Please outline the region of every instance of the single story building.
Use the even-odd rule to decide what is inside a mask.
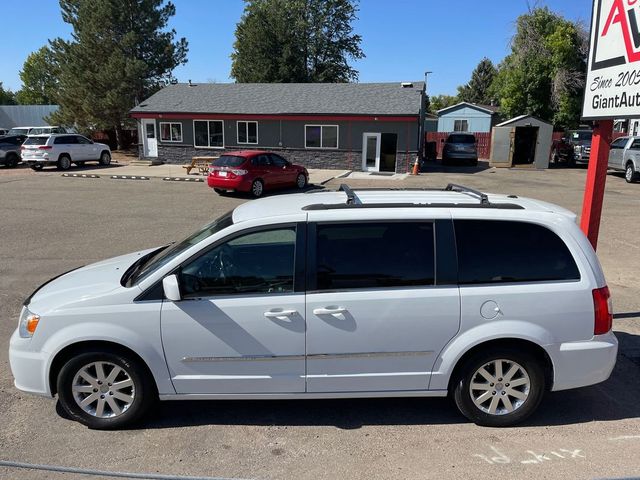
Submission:
[[[462,102],[455,105],[438,110],[438,132],[460,132],[483,133],[489,133],[492,127],[497,121],[497,114],[498,107],[477,104],[466,102]]]
[[[425,82],[382,83],[230,84],[204,83],[170,84],[132,109],[131,116],[137,119],[142,141],[139,148],[140,159],[156,163],[187,163],[195,156],[217,156],[227,151],[243,149],[263,149],[277,151],[293,162],[312,168],[332,168],[358,170],[406,172],[414,160],[419,147],[421,108]]]

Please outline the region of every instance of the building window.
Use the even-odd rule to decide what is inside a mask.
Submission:
[[[237,144],[258,144],[258,123],[255,121],[237,121]]]
[[[224,148],[224,124],[222,120],[194,120],[194,146],[198,148]]]
[[[332,149],[338,149],[338,125],[305,125],[305,148]]]
[[[455,120],[454,123],[454,131],[457,132],[467,132],[468,130],[468,121],[466,120]]]
[[[180,123],[160,122],[160,137],[161,141],[166,142],[182,142],[182,124]]]

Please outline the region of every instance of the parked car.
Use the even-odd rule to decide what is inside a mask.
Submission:
[[[7,135],[9,133],[9,129],[7,128],[1,128],[0,126],[0,136]]]
[[[588,129],[574,130],[567,131],[565,135],[561,140],[552,142],[551,159],[552,163],[557,164],[563,162],[570,166],[574,166],[577,164],[587,164],[589,160],[591,148],[592,130]]]
[[[11,135],[22,135],[26,136],[28,135],[30,130],[36,127],[30,127],[26,126],[28,127],[14,127],[9,130],[8,134]]]
[[[4,136],[0,136],[0,165],[4,165],[10,168],[16,167],[20,161],[20,149],[23,141],[23,137],[18,135],[6,135]]]
[[[615,140],[611,143],[608,161],[608,167],[613,170],[625,172],[625,180],[630,183],[640,180],[640,136],[632,136],[628,137],[621,137]]]
[[[247,150],[226,153],[211,163],[208,176],[208,185],[218,193],[229,192],[247,192],[256,197],[262,196],[265,191],[279,188],[294,187],[303,188],[307,185],[309,176],[306,168],[291,163],[279,155],[271,152],[256,150]]]
[[[72,162],[80,166],[87,161],[98,161],[100,165],[107,166],[111,161],[111,152],[108,145],[95,142],[81,135],[57,134],[45,134],[41,135],[30,135],[22,145],[22,161],[34,170],[40,170],[47,165],[56,165],[59,170],[68,170]]]
[[[43,284],[25,300],[9,349],[10,365],[18,390],[49,397],[57,394],[61,407],[74,419],[93,428],[120,428],[142,417],[154,400],[351,398],[393,396],[453,397],[461,413],[480,425],[509,426],[524,420],[537,409],[544,393],[591,385],[607,380],[616,362],[617,341],[612,331],[612,307],[604,275],[592,246],[577,226],[574,213],[549,203],[513,196],[486,194],[452,184],[442,190],[342,190],[277,196],[244,203],[182,241],[106,260],[68,272]]]
[[[58,126],[42,126],[40,127],[32,127],[29,131],[29,135],[53,134],[60,133],[69,133],[66,128]]]
[[[444,144],[442,154],[442,161],[443,165],[450,163],[453,160],[462,160],[466,161],[471,165],[476,166],[478,162],[477,142],[476,138],[473,134],[465,133],[452,133],[447,138]]]

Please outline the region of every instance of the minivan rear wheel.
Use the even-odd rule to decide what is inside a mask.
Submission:
[[[118,352],[101,351],[91,351],[72,357],[60,370],[57,380],[57,388],[59,400],[65,412],[73,419],[93,429],[115,429],[128,425],[140,419],[149,409],[155,398],[153,384],[145,368],[137,361]]]
[[[453,397],[460,412],[470,420],[479,425],[494,427],[512,426],[523,421],[535,411],[541,401],[545,387],[544,371],[540,361],[528,352],[505,348],[501,348],[479,352],[465,361],[453,386]]]

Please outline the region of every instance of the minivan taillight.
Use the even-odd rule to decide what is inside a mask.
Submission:
[[[612,327],[613,313],[611,298],[609,290],[607,286],[598,289],[594,289],[592,292],[594,305],[594,335],[599,335],[604,334],[610,331]]]

